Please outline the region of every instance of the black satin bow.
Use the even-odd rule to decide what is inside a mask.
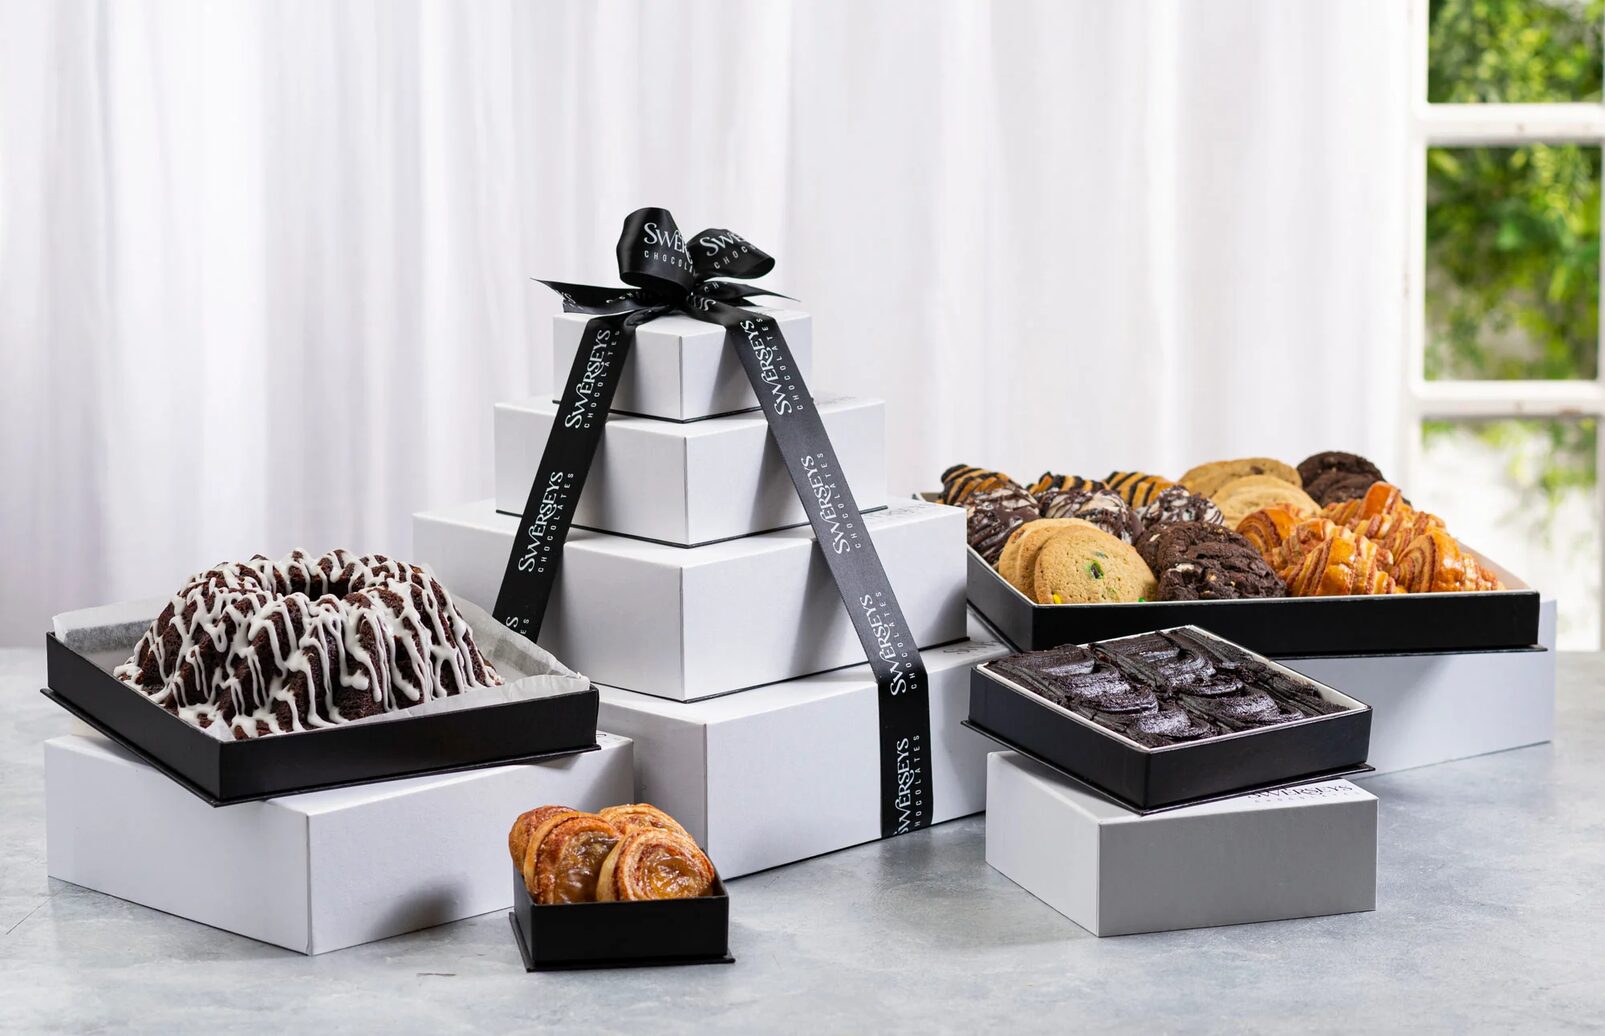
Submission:
[[[566,311],[595,314],[641,312],[645,320],[676,309],[697,317],[719,304],[745,305],[748,299],[759,296],[788,297],[772,291],[725,278],[754,279],[768,274],[776,260],[731,230],[708,228],[687,241],[667,209],[641,208],[627,216],[616,249],[620,277],[631,289],[541,280],[561,296]]]

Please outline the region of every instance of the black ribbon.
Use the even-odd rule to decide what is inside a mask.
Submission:
[[[750,308],[752,297],[783,295],[724,278],[752,279],[772,271],[774,260],[731,230],[708,229],[687,242],[666,209],[645,207],[627,216],[616,251],[624,289],[542,281],[561,295],[566,311],[590,314],[514,542],[494,610],[497,619],[533,640],[539,633],[572,519],[638,326],[673,311],[721,326],[747,373],[877,680],[881,754],[881,827],[885,837],[929,826],[933,805],[929,759],[929,688],[924,666],[810,394],[777,323]]]

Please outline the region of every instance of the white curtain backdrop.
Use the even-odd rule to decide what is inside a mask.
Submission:
[[[671,207],[683,227],[731,226],[779,258],[770,282],[813,311],[817,358],[812,386],[886,398],[893,490],[929,488],[944,465],[967,460],[1033,477],[1046,467],[1097,476],[1116,466],[1175,472],[1197,461],[1254,453],[1296,460],[1317,448],[1353,448],[1394,467],[1402,312],[1406,25],[1402,3],[1315,0],[693,3],[0,2],[0,643],[36,644],[55,610],[168,592],[183,575],[223,558],[338,546],[408,555],[411,511],[491,493],[491,403],[549,391],[549,318],[558,304],[531,276],[613,283],[612,250],[623,214],[646,203]]]

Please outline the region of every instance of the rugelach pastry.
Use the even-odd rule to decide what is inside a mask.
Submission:
[[[1346,528],[1327,522],[1324,528],[1325,538],[1307,548],[1282,574],[1291,595],[1301,597],[1322,596],[1389,594],[1402,592],[1387,569],[1391,558],[1379,550],[1374,542]],[[1297,529],[1283,548],[1299,540]]]
[[[1442,529],[1433,528],[1411,540],[1396,559],[1393,569],[1394,578],[1404,591],[1415,593],[1428,592],[1466,592],[1504,589],[1497,577],[1483,569],[1475,558],[1461,549],[1457,541]]]

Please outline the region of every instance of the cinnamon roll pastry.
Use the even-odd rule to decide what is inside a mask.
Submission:
[[[526,887],[536,903],[545,905],[567,903],[588,902],[595,899],[598,877],[604,861],[620,839],[620,832],[611,824],[594,814],[576,813],[555,818],[538,843],[533,841],[526,853],[524,869]]]
[[[660,809],[647,803],[636,803],[608,807],[599,811],[597,815],[611,824],[623,834],[632,830],[646,828],[668,831],[690,838],[689,833],[676,820]]]
[[[522,870],[529,846],[533,840],[536,845],[557,821],[567,815],[578,814],[577,810],[561,805],[547,805],[523,813],[516,819],[509,832],[508,843],[513,863]]]
[[[1392,555],[1396,561],[1406,545],[1419,536],[1433,529],[1445,530],[1445,523],[1437,515],[1403,506],[1392,511],[1377,515],[1365,520],[1355,528],[1356,532],[1377,542],[1378,546]]]
[[[1403,549],[1392,570],[1395,579],[1406,592],[1454,592],[1496,590],[1504,588],[1497,577],[1483,569],[1474,557],[1462,550],[1456,540],[1442,529],[1433,528],[1411,540]]]
[[[689,837],[659,828],[643,827],[626,832],[602,862],[595,888],[595,898],[599,901],[685,899],[709,895],[715,876],[714,868],[705,854]]]
[[[1385,567],[1389,557],[1380,553],[1375,543],[1349,529],[1333,526],[1329,536],[1310,549],[1284,579],[1291,596],[1333,596],[1389,594],[1402,592]]]

